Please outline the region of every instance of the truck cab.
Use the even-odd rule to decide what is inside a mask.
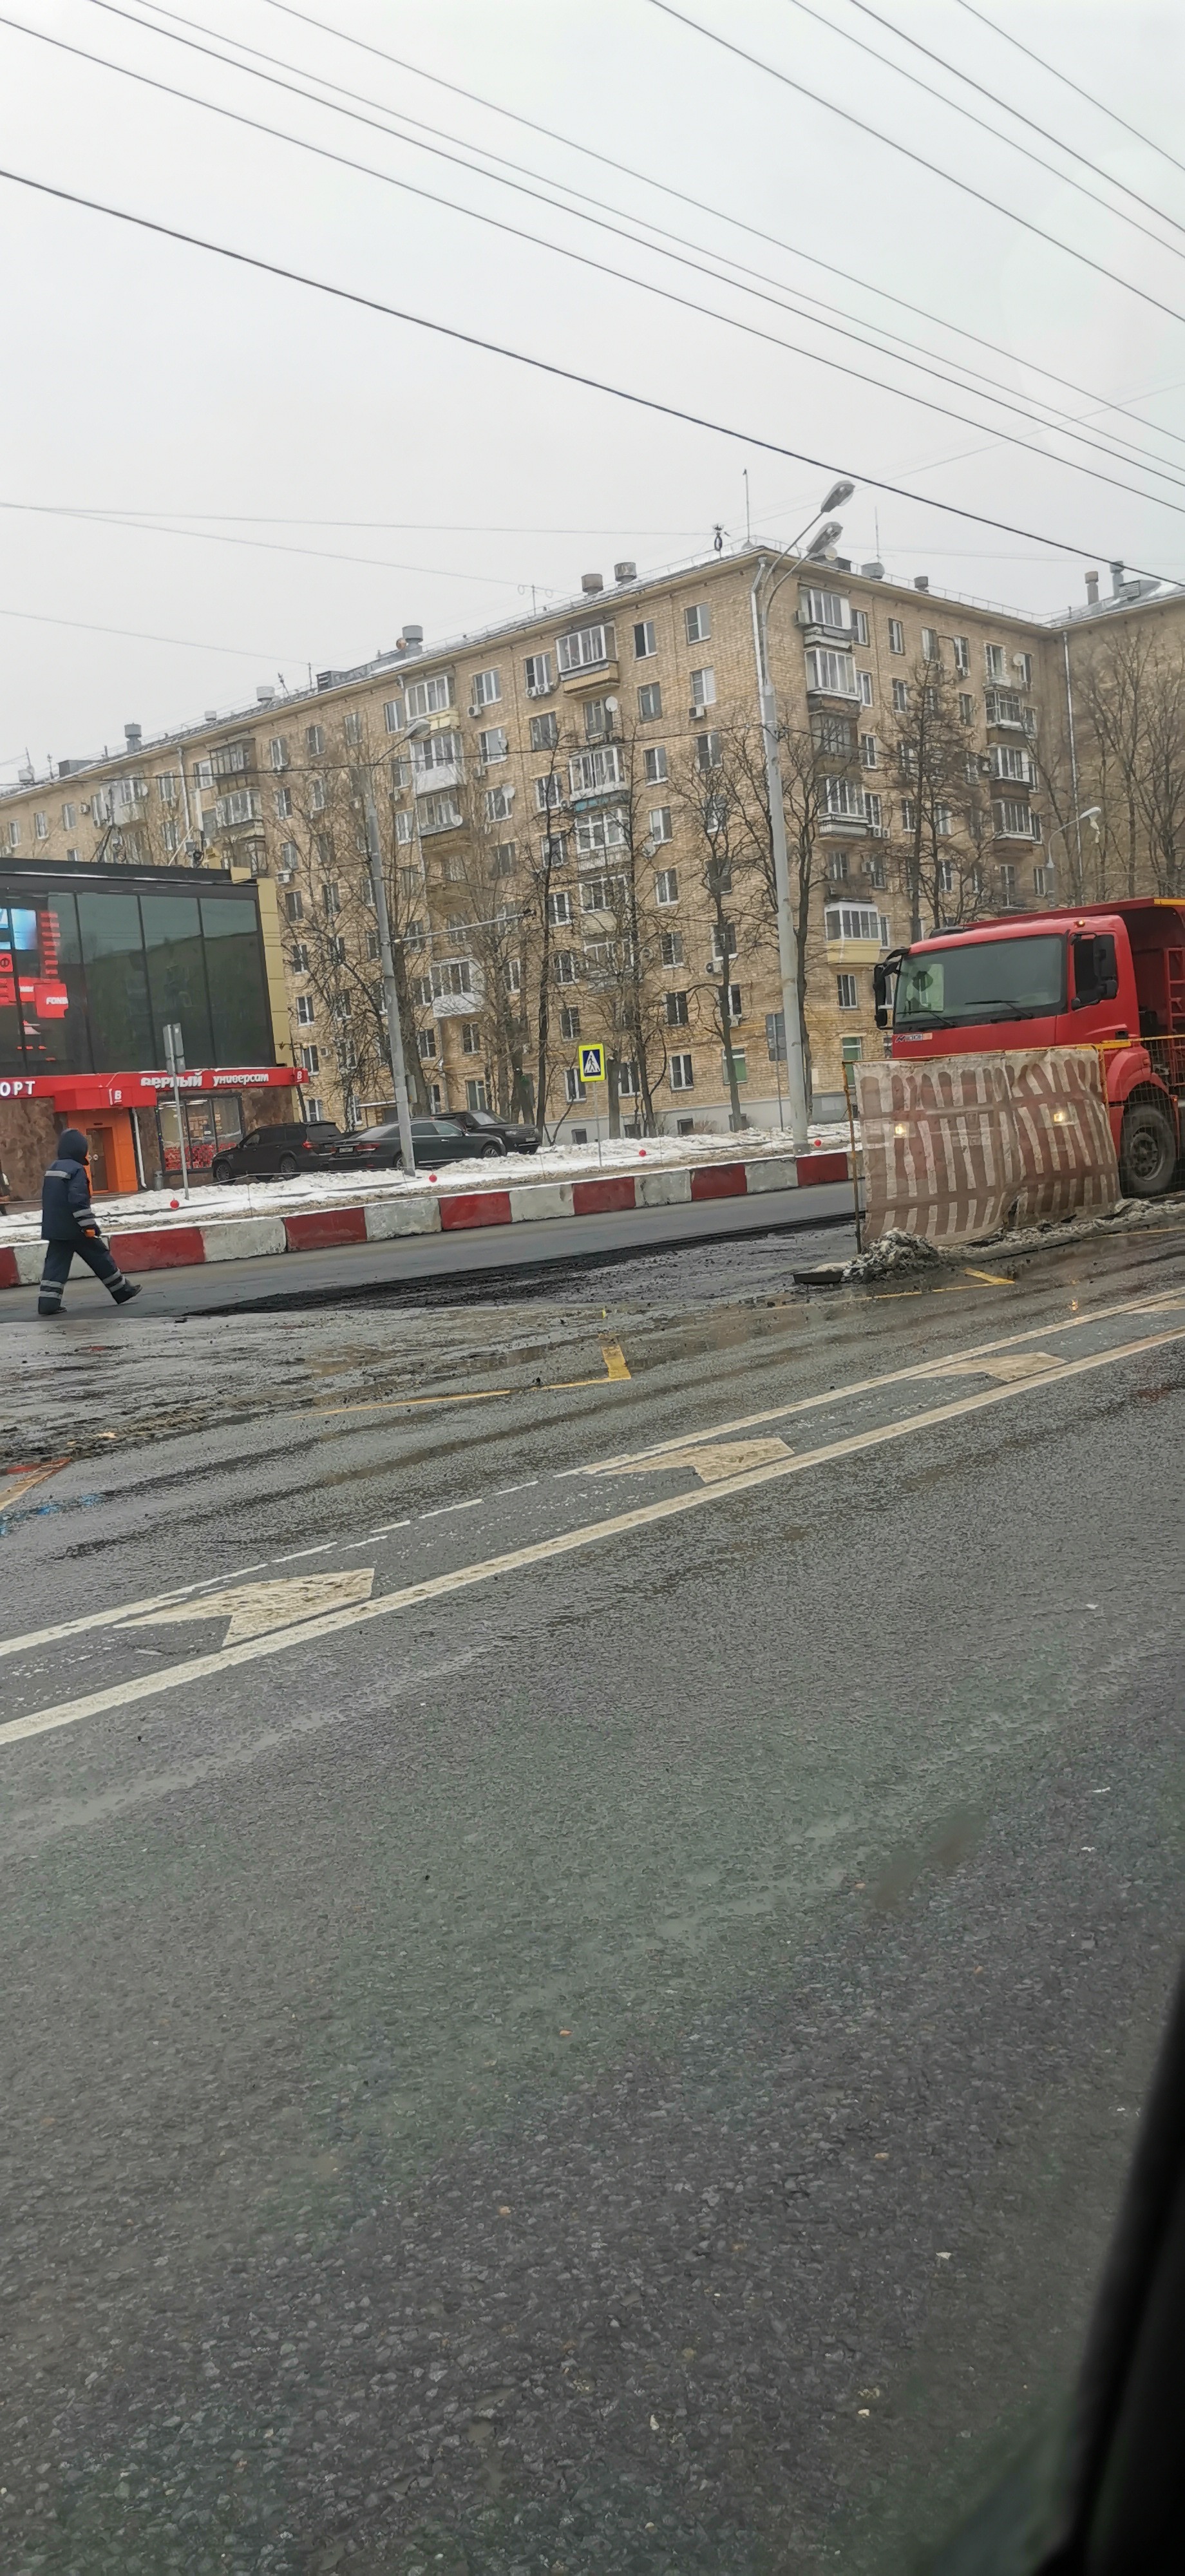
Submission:
[[[895,952],[875,970],[878,1026],[892,1026],[891,1054],[897,1060],[914,1061],[973,1052],[1091,1046],[1097,1051],[1125,1191],[1149,1197],[1170,1188],[1180,1158],[1185,1097],[1185,903],[1149,898],[977,921],[965,929],[948,930]]]

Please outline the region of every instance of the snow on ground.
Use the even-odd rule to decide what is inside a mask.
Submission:
[[[542,1146],[537,1154],[466,1160],[418,1170],[410,1179],[397,1169],[378,1173],[356,1165],[340,1172],[325,1170],[291,1181],[246,1179],[225,1187],[195,1182],[186,1201],[178,1181],[165,1190],[95,1198],[104,1232],[297,1213],[337,1204],[355,1205],[389,1196],[521,1187],[535,1181],[592,1179],[655,1167],[687,1166],[792,1153],[793,1149],[785,1131],[746,1129],[743,1133],[605,1140],[599,1152],[596,1144]],[[0,1245],[40,1237],[39,1208],[22,1204],[0,1218]],[[847,1149],[849,1138],[846,1123],[809,1128],[811,1150]]]

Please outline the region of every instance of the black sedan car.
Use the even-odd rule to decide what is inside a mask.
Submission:
[[[434,1169],[447,1162],[505,1156],[506,1146],[499,1135],[470,1134],[457,1118],[451,1116],[435,1118],[416,1116],[411,1122],[416,1167]],[[399,1131],[396,1120],[388,1120],[355,1133],[343,1142],[350,1160],[377,1168],[390,1168],[401,1163]]]
[[[217,1184],[229,1184],[240,1178],[271,1177],[290,1179],[306,1171],[329,1168],[340,1161],[349,1141],[332,1121],[286,1122],[250,1131],[235,1144],[221,1148],[211,1164],[211,1177]]]

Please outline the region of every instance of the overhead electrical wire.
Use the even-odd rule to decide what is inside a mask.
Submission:
[[[297,555],[306,559],[349,564],[363,568],[391,570],[431,579],[471,580],[503,590],[517,587],[518,576],[493,576],[468,568],[452,570],[297,546],[274,540],[253,538],[206,529],[167,526],[150,514],[123,515],[95,510],[75,511],[59,506],[0,500],[0,510],[43,516],[68,517],[96,525],[104,525],[241,547]]]
[[[917,493],[859,467],[819,457],[763,435],[628,388],[378,298],[151,217],[0,165],[0,179],[56,202],[92,212],[268,276],[426,332],[623,403],[791,461],[824,475],[841,474],[868,487],[938,513],[1032,542],[1081,561],[1108,550],[1054,536],[935,496]],[[1134,563],[1131,572],[1161,583],[1167,576]]]
[[[791,341],[738,316],[723,313],[656,281],[642,279],[582,252],[472,208],[337,151],[331,147],[291,133],[238,110],[197,96],[155,76],[117,62],[0,14],[0,24],[125,78],[253,131],[260,132],[300,150],[446,208],[592,270],[629,285],[642,292],[671,303],[811,362],[963,425],[988,434],[992,440],[1013,445],[1048,462],[1054,461],[1138,498],[1158,500],[1160,506],[1176,511],[1179,505],[1069,457],[1051,458],[1049,449],[1022,438],[997,423],[969,415],[879,377]],[[1028,421],[1045,432],[1061,436],[1116,459],[1116,450],[1073,427],[1042,419],[1016,397],[1008,394],[983,393],[974,385],[968,388],[956,387]],[[893,351],[888,352],[854,332],[832,324],[818,324],[813,316],[806,316],[816,327],[830,330],[900,364],[947,385],[953,381],[947,372]],[[1163,463],[1147,460],[1147,470],[1176,488],[1185,490],[1185,478]],[[680,265],[692,267],[729,286],[733,281],[720,279],[719,274],[697,262],[680,258]],[[293,85],[256,72],[255,77],[267,79],[271,85],[287,89]],[[334,109],[357,121],[373,124],[376,120],[356,117],[353,111]],[[94,0],[94,5],[109,9],[111,0]],[[598,224],[599,229],[622,232],[620,227]],[[114,8],[110,13],[126,17],[126,12]],[[625,232],[623,237],[636,243],[636,236]],[[308,92],[297,90],[295,94],[308,100]],[[192,49],[204,53],[209,49],[198,45]],[[225,63],[225,56],[213,57]],[[663,253],[669,259],[677,254]],[[1124,456],[1117,461],[1128,463]]]
[[[901,44],[918,53],[1032,131],[1118,192],[1126,195],[1171,228],[1185,235],[1185,224],[1029,116],[1008,101],[1001,101],[992,90],[871,6],[869,0],[848,0],[848,5],[884,29]],[[1075,188],[1119,220],[1126,221],[1175,256],[1185,257],[1177,248],[1080,183],[962,105],[809,4],[811,0],[787,0],[795,8],[941,102],[1066,184]]]
[[[821,92],[814,91],[788,73],[675,7],[672,0],[648,0],[648,4],[683,27],[718,47],[918,166],[1133,296],[1179,322],[1183,317],[1178,311],[1145,288],[1082,251],[958,175],[946,169],[912,147],[887,134]]]
[[[298,22],[413,75],[552,142],[626,176],[651,189],[765,243],[800,261],[933,324],[937,328],[1016,364],[1016,353],[887,289],[873,286],[865,279],[772,234],[725,209],[718,208],[555,129],[488,100],[457,83],[422,69],[404,58],[286,4],[286,0],[265,0],[265,4]],[[395,108],[355,91],[321,73],[311,73],[239,38],[217,31],[219,43],[233,45],[237,54],[253,54],[258,60],[286,72],[296,72],[301,80],[317,81],[319,91],[332,90],[345,99],[371,110],[379,106],[383,115],[420,128],[420,134],[434,136],[438,144],[459,144],[461,139],[413,117],[404,108]],[[1102,412],[1132,419],[1174,445],[1185,445],[1184,436],[1091,389],[1065,377],[1033,360],[1024,360],[1026,370],[1077,395]],[[811,295],[805,288],[787,288],[763,271],[754,270],[724,250],[706,253],[738,271],[742,278],[756,278],[762,286],[780,288],[779,301],[792,294],[808,305],[817,304],[824,314],[841,314],[846,321],[862,320],[843,308]],[[466,142],[464,148],[501,164],[501,169],[517,173],[520,179],[538,180],[541,174],[484,146]],[[141,8],[152,10],[152,15],[207,35],[214,32],[164,5],[162,0],[141,0]],[[604,214],[618,215],[623,211],[574,187],[570,181],[549,178],[547,183]],[[128,23],[158,34],[172,34],[171,28],[154,27],[151,19],[116,7],[113,0],[94,0],[94,4],[126,19]],[[702,249],[645,216],[630,219],[684,250]],[[909,341],[883,323],[870,323],[865,327],[901,341],[903,346],[936,358],[938,353],[924,350],[924,344]],[[1152,452],[1129,440],[1120,440],[1117,445],[1131,449],[1132,455],[1155,463]],[[462,160],[457,165],[499,181],[501,171],[482,169],[478,163]],[[252,69],[226,53],[212,53],[211,58],[235,69]],[[946,363],[973,377],[980,372],[956,357]],[[404,134],[395,137],[423,150],[433,150],[416,135]],[[306,89],[295,93],[325,106],[335,103]],[[204,53],[208,48],[193,44],[192,35],[174,39]],[[790,302],[784,308],[802,314],[802,304]],[[1057,410],[1042,397],[1036,397],[1046,409]],[[374,123],[374,115],[368,114],[356,121]],[[456,159],[452,152],[441,152],[438,157]],[[534,188],[525,188],[520,193],[537,194]],[[984,381],[993,385],[999,380],[984,376]],[[554,206],[555,200],[544,196],[542,201]],[[380,125],[377,130],[387,133],[392,129]],[[636,241],[637,235],[626,233],[626,238]],[[579,209],[564,207],[567,214]],[[734,286],[735,278],[723,281]],[[814,322],[815,315],[802,315]]]
[[[304,659],[303,655],[295,657],[289,655],[277,656],[261,649],[220,645],[115,626],[59,617],[46,612],[28,612],[8,607],[0,607],[0,617],[23,622],[37,622],[84,632],[148,641],[184,649],[221,654],[279,666],[280,659]]]
[[[1001,41],[1013,47],[1149,149],[1156,153],[1172,167],[1185,175],[1185,164],[1161,144],[1126,119],[1112,106],[1098,99],[1059,67],[1051,63],[969,0],[955,0],[955,4],[961,7]],[[272,5],[278,5],[278,0],[272,0]]]

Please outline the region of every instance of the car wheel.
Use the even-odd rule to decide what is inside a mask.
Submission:
[[[220,1186],[232,1185],[234,1175],[231,1165],[224,1159],[216,1159],[211,1168],[211,1176],[214,1183]]]
[[[489,1140],[480,1149],[479,1159],[501,1158],[505,1156],[507,1150],[505,1145],[495,1140]]]
[[[1120,1171],[1123,1188],[1130,1197],[1152,1197],[1167,1191],[1171,1184],[1177,1161],[1177,1144],[1168,1116],[1154,1103],[1140,1102],[1128,1107],[1123,1120],[1120,1151]]]
[[[289,1151],[280,1156],[277,1166],[277,1176],[286,1180],[296,1177],[298,1166],[295,1158]]]

